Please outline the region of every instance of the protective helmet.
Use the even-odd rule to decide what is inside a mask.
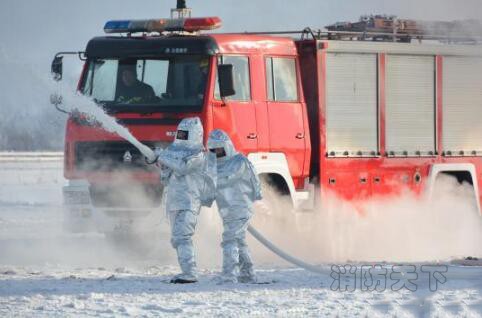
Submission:
[[[223,149],[225,153],[220,153],[218,150],[217,154],[218,159],[226,158],[229,158],[237,154],[237,152],[230,138],[223,130],[219,129],[215,129],[210,133],[207,146],[210,152],[216,152],[216,149]]]
[[[173,144],[183,146],[189,148],[203,148],[203,128],[200,119],[197,117],[192,117],[190,118],[185,118],[179,123],[176,134],[176,137]]]

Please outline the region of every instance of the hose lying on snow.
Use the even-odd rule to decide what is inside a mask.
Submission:
[[[324,275],[330,275],[332,269],[324,269],[305,262],[283,251],[268,240],[259,232],[251,226],[248,226],[247,230],[262,244],[277,255],[288,262],[311,272]],[[446,264],[447,271],[442,274],[448,279],[471,279],[469,278],[478,279],[482,274],[482,266],[477,264],[470,266],[463,266],[451,264]],[[376,271],[371,273],[375,274],[378,272],[386,275],[386,269],[376,269]],[[445,265],[443,264],[435,264],[438,265]]]
[[[325,275],[330,275],[330,270],[323,269],[323,268],[312,265],[301,260],[285,252],[279,248],[267,239],[259,232],[253,227],[250,224],[247,229],[249,233],[267,248],[280,257],[290,263],[297,266],[312,272]]]

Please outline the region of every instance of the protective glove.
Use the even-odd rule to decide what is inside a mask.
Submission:
[[[155,160],[151,161],[146,157],[145,158],[146,163],[152,165],[152,164],[156,164],[156,166],[160,167],[160,163],[159,163],[158,159],[160,155],[163,150],[162,148],[158,147],[157,146],[154,150]]]

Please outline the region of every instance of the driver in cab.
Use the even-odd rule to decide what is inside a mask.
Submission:
[[[156,97],[154,90],[151,86],[137,79],[136,70],[136,62],[131,64],[125,64],[119,66],[119,73],[120,75],[116,101],[120,103],[133,104],[139,103],[152,102]]]

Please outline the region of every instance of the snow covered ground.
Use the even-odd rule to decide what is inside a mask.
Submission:
[[[101,234],[64,234],[61,226],[62,208],[61,187],[64,183],[61,162],[47,162],[0,162],[0,317],[54,317],[77,316],[115,317],[122,316],[153,317],[166,315],[179,316],[306,316],[310,317],[330,316],[351,317],[355,316],[378,317],[482,317],[482,267],[449,264],[401,264],[382,264],[373,274],[385,273],[380,282],[375,291],[364,290],[361,273],[343,273],[344,267],[331,268],[331,264],[322,264],[325,274],[316,274],[292,267],[273,256],[254,241],[250,241],[258,267],[260,280],[269,284],[217,285],[213,279],[218,272],[221,255],[219,245],[220,227],[208,227],[214,216],[203,217],[199,225],[199,232],[196,236],[201,272],[199,284],[186,286],[172,285],[165,282],[177,271],[175,259],[167,237],[162,236],[152,249],[136,245],[113,244]],[[442,272],[432,274],[421,271],[423,265]],[[366,263],[351,263],[358,271]],[[410,273],[408,265],[415,265],[415,273]],[[430,291],[435,285],[437,292]]]

